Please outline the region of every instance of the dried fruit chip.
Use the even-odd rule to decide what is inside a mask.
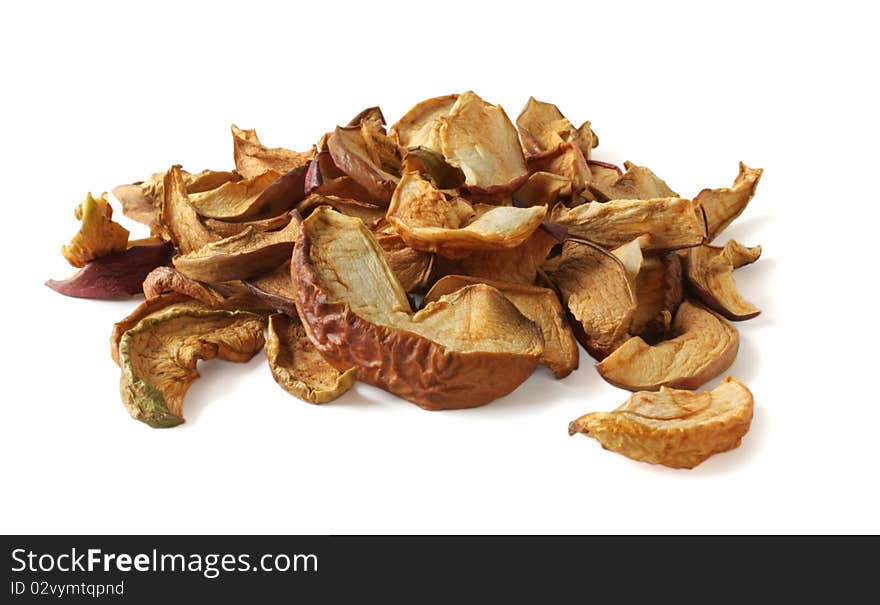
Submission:
[[[512,194],[513,204],[522,207],[529,206],[544,205],[551,207],[563,196],[571,196],[571,179],[548,172],[538,172],[531,174],[526,182]]]
[[[439,189],[453,189],[461,187],[465,182],[465,176],[462,170],[448,162],[439,151],[425,147],[415,147],[408,149],[404,162],[405,172],[417,172],[427,175],[431,180],[433,185]]]
[[[650,252],[645,254],[636,281],[635,293],[636,291],[637,306],[630,326],[630,335],[640,336],[651,345],[669,337],[673,319],[683,298],[683,281],[680,257],[676,252]]]
[[[247,362],[264,346],[263,330],[266,323],[262,316],[248,312],[210,309],[193,302],[183,306],[166,309],[146,317],[123,334],[119,347],[122,374],[120,389],[123,401],[131,416],[155,428],[173,427],[183,422],[183,399],[189,387],[198,376],[196,364],[199,359],[208,360],[218,357],[230,361]]]
[[[505,207],[484,207],[482,212],[476,211],[465,201],[459,198],[449,199],[416,173],[406,173],[401,180],[389,206],[387,217],[407,244],[414,249],[437,253],[451,258],[460,258],[473,251],[509,249],[524,243],[538,227],[546,214],[546,207],[537,206],[527,208]],[[474,214],[478,216],[473,220],[469,220]]]
[[[80,229],[72,239],[70,244],[62,247],[62,253],[72,266],[80,268],[84,267],[88,262],[109,254],[126,250],[130,232],[112,220],[112,208],[109,203],[105,192],[97,200],[89,193],[84,201],[76,207],[75,214],[76,218],[81,221]]]
[[[399,145],[403,148],[424,147],[438,151],[443,150],[439,138],[440,119],[448,115],[460,95],[454,94],[445,96],[428,99],[419,103],[411,109],[395,124],[390,128],[390,135],[397,140]]]
[[[497,289],[511,301],[523,315],[534,322],[540,328],[544,338],[544,352],[539,361],[550,369],[556,378],[563,378],[578,368],[579,356],[577,344],[562,307],[554,291],[541,287],[456,275],[450,275],[439,280],[425,296],[424,302],[428,303],[471,284],[484,283]]]
[[[382,248],[387,262],[403,288],[406,292],[421,291],[425,288],[432,274],[435,256],[430,253],[412,249],[406,244],[400,236],[392,234],[377,234],[377,241]]]
[[[503,277],[504,281],[531,285],[535,283],[538,270],[544,263],[548,255],[557,242],[554,236],[543,229],[537,229],[525,242],[513,248],[502,250],[489,250],[472,253],[462,259],[442,261],[439,271],[441,275],[459,274],[488,279]]]
[[[221,306],[227,303],[227,297],[212,287],[190,278],[171,267],[162,267],[155,268],[143,281],[143,291],[147,301],[168,293],[174,292],[184,295],[210,307]]]
[[[266,344],[266,353],[273,378],[287,392],[309,403],[319,404],[332,401],[350,389],[357,380],[358,370],[353,367],[341,373],[326,361],[310,342],[298,317],[281,314],[274,314],[269,317],[268,338]]]
[[[711,311],[693,302],[685,301],[679,306],[673,325],[674,338],[650,347],[641,337],[632,337],[597,365],[597,369],[606,380],[616,386],[634,391],[645,390],[656,390],[663,386],[676,388],[695,389],[727,369],[733,361],[738,350],[739,341],[738,332],[728,321]]]
[[[471,285],[437,301],[413,315],[405,293],[385,260],[378,242],[361,221],[321,207],[304,221],[302,233],[293,253],[292,270],[298,311],[311,341],[325,358],[338,369],[360,367],[359,379],[388,390],[427,409],[465,408],[483,405],[514,390],[534,369],[544,348],[540,330],[520,313],[500,292],[486,285]]]
[[[596,359],[604,358],[617,348],[628,336],[627,332],[636,306],[636,300],[624,266],[618,258],[595,245],[568,240],[563,246],[561,255],[547,270],[548,277],[559,291],[562,300],[574,319],[575,334],[586,349]]]
[[[306,216],[315,208],[322,205],[326,205],[343,214],[359,218],[367,224],[369,224],[384,218],[386,213],[386,209],[380,206],[373,204],[359,201],[355,199],[345,198],[329,195],[311,194],[298,205],[297,209],[300,215]]]
[[[764,169],[753,169],[740,162],[739,167],[739,172],[731,188],[709,189],[702,190],[694,200],[697,204],[701,205],[705,212],[708,226],[708,233],[707,242],[712,242],[717,235],[742,213],[753,196]]]
[[[186,190],[186,183],[180,166],[175,165],[165,174],[163,182],[163,200],[160,213],[164,234],[177,247],[179,254],[186,254],[199,249],[211,242],[220,239],[218,235],[208,229],[202,222],[189,200],[189,196]]]
[[[274,270],[259,277],[245,283],[246,287],[258,298],[271,308],[279,312],[292,316],[296,315],[295,299],[295,291],[291,277],[290,261],[288,261]]]
[[[169,262],[173,254],[173,247],[167,243],[145,245],[136,245],[124,251],[106,255],[89,262],[82,269],[72,276],[62,281],[54,280],[47,281],[46,285],[59,293],[73,297],[99,299],[110,299],[135,295],[142,291],[142,283],[150,271]]]
[[[284,229],[274,232],[261,232],[251,229],[224,239],[209,243],[199,249],[183,255],[176,256],[173,260],[174,265],[181,273],[195,280],[209,282],[220,282],[246,279],[274,269],[289,259],[300,230],[298,221],[293,220]]]
[[[721,248],[705,245],[689,249],[686,258],[686,274],[689,284],[698,298],[709,307],[731,320],[745,320],[756,316],[761,312],[754,305],[744,300],[738,292],[733,275],[734,269],[757,260],[761,254],[761,246],[751,248],[743,246],[734,240],[730,240]]]
[[[372,132],[362,124],[358,126],[345,128],[337,127],[327,140],[327,145],[332,158],[337,167],[367,191],[373,201],[384,205],[390,200],[399,179],[396,175],[386,171],[381,162],[381,158],[377,152],[371,153],[370,142],[365,137],[364,132]]]
[[[651,238],[648,249],[677,249],[701,244],[705,236],[705,225],[696,205],[689,200],[678,198],[662,198],[645,200],[615,200],[603,203],[597,202],[585,203],[570,209],[558,204],[552,212],[551,219],[566,226],[571,235],[588,240],[607,248],[612,248],[626,243],[643,234],[649,234]]]
[[[305,197],[304,189],[307,166],[302,166],[284,174],[270,171],[249,179],[225,183],[216,189],[196,194],[189,194],[189,201],[202,217],[237,222],[264,219],[280,215],[290,210]]]
[[[590,183],[589,187],[599,201],[626,199],[636,199],[647,200],[659,198],[675,198],[680,197],[669,186],[649,169],[628,162],[624,164],[626,172],[611,183],[604,179],[598,178]],[[606,178],[612,174],[607,170],[604,174]]]
[[[144,301],[127,316],[114,324],[110,339],[111,357],[117,365],[121,365],[119,354],[119,344],[125,332],[134,327],[144,318],[163,309],[190,301],[190,297],[174,292],[169,292]]]
[[[666,388],[661,388],[660,392],[637,392],[626,402],[611,413],[595,412],[581,417],[569,424],[569,434],[582,433],[596,439],[604,448],[636,460],[678,468],[693,468],[714,454],[737,448],[742,438],[749,430],[753,414],[753,397],[747,387],[732,377],[728,377],[710,392],[696,392]]]
[[[286,173],[301,166],[307,165],[314,155],[314,150],[303,152],[297,152],[281,148],[268,148],[262,145],[254,129],[244,130],[232,124],[234,158],[237,172],[245,179],[253,178],[268,171],[274,171],[280,173]]]
[[[448,114],[440,120],[439,134],[442,147],[441,151],[447,160],[465,173],[467,187],[480,192],[493,193],[510,192],[522,184],[529,175],[519,142],[517,131],[501,107],[487,103],[472,92],[466,92],[458,97]]]
[[[219,237],[223,238],[238,234],[250,228],[256,231],[275,231],[283,228],[289,224],[293,215],[289,211],[285,213],[271,218],[240,222],[233,222],[214,219],[205,219],[202,221],[206,228]]]
[[[537,156],[547,152],[553,151],[577,139],[578,132],[571,123],[561,112],[556,105],[538,101],[534,97],[530,97],[526,105],[518,117],[516,121],[524,149],[529,156]]]

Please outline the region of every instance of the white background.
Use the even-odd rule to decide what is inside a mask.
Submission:
[[[878,443],[876,267],[878,103],[876,21],[859,3],[641,3],[564,4],[546,1],[525,3],[419,2],[208,3],[4,3],[2,10],[2,232],[3,290],[0,532],[265,532],[734,532],[878,532]],[[753,427],[738,450],[714,457],[691,472],[632,462],[566,430],[568,421],[588,411],[612,409],[629,395],[604,383],[583,353],[580,370],[559,382],[542,368],[513,395],[476,410],[432,414],[366,385],[323,407],[306,405],[274,385],[262,354],[246,365],[206,362],[185,403],[186,425],[157,431],[129,418],[118,397],[118,369],[109,358],[109,329],[137,303],[65,299],[42,285],[71,272],[58,250],[78,228],[72,211],[88,190],[96,193],[180,163],[191,170],[232,168],[230,123],[256,128],[266,144],[302,149],[367,106],[380,104],[390,122],[422,98],[470,89],[504,106],[513,118],[530,95],[556,103],[576,123],[590,118],[601,140],[596,158],[647,164],[682,195],[731,184],[739,159],[766,170],[755,200],[727,235],[765,249],[761,261],[736,273],[742,293],[765,312],[741,325],[741,353],[729,372],[749,384],[757,399]],[[147,230],[126,221],[136,237]]]

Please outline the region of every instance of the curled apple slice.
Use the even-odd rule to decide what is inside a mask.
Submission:
[[[281,314],[274,314],[269,317],[266,353],[272,375],[278,385],[289,393],[309,403],[320,404],[334,400],[351,388],[357,380],[358,370],[353,367],[341,373],[326,361],[310,342],[298,317]]]
[[[623,199],[637,199],[646,200],[658,198],[675,198],[680,197],[668,185],[648,168],[625,162],[626,172],[610,183],[607,179],[612,174],[605,171],[606,179],[597,178],[588,185],[599,201],[603,201]]]
[[[675,337],[651,347],[640,337],[631,337],[597,365],[598,372],[609,382],[619,387],[634,391],[658,389],[662,386],[689,389],[697,388],[729,367],[735,358],[739,343],[738,332],[729,322],[712,311],[690,301],[685,301],[679,307],[672,327]]]
[[[549,278],[559,291],[562,300],[574,319],[575,333],[581,343],[594,358],[603,359],[618,347],[628,336],[627,332],[636,306],[636,301],[626,269],[618,258],[596,245],[569,240],[564,243],[561,256],[545,269]]]
[[[472,92],[466,92],[459,96],[445,117],[440,118],[439,135],[445,159],[465,172],[465,185],[475,192],[490,194],[509,193],[521,185],[529,175],[519,142],[517,131],[502,108],[488,103]]]
[[[77,206],[74,213],[77,220],[81,221],[80,227],[69,244],[62,247],[62,254],[73,267],[82,268],[89,262],[106,255],[125,251],[128,243],[129,231],[112,220],[112,210],[105,192],[97,200],[89,193],[84,201]]]
[[[382,248],[387,262],[403,288],[406,292],[423,291],[431,277],[434,265],[435,256],[430,253],[410,248],[398,234],[377,234],[377,241]]]
[[[397,175],[387,171],[387,167],[382,164],[382,158],[370,143],[377,135],[386,136],[382,133],[375,134],[364,124],[351,127],[337,127],[327,140],[327,145],[333,161],[338,168],[367,191],[372,201],[385,205],[390,200],[399,179]]]
[[[578,367],[579,357],[577,344],[555,291],[546,288],[493,280],[456,275],[450,275],[438,280],[424,298],[426,304],[469,285],[481,283],[494,287],[508,298],[524,316],[531,320],[540,328],[544,339],[544,351],[540,358],[540,363],[547,366],[557,379],[565,377]]]
[[[683,298],[683,281],[681,261],[678,253],[673,251],[667,252],[658,251],[645,253],[636,279],[635,289],[637,305],[629,330],[631,335],[640,336],[651,345],[669,337],[673,319]]]
[[[173,258],[173,264],[180,272],[192,279],[207,282],[220,282],[246,279],[274,269],[290,258],[294,243],[300,232],[298,221],[291,221],[284,229],[274,232],[260,232],[253,229],[249,229],[227,238],[209,243],[199,249]]]
[[[759,314],[760,310],[739,295],[733,275],[734,269],[757,260],[761,254],[761,247],[746,247],[731,239],[723,248],[703,245],[689,249],[686,258],[687,269],[685,274],[689,284],[699,299],[709,307],[731,320],[737,321],[753,318]]]
[[[662,387],[658,392],[636,392],[629,400],[612,412],[596,412],[585,415],[570,423],[569,434],[581,433],[597,440],[604,448],[635,460],[677,468],[693,468],[714,454],[737,448],[749,429],[753,415],[753,396],[746,386],[731,376],[710,392],[696,392]]]
[[[511,249],[525,242],[541,223],[548,210],[543,206],[521,208],[506,206],[486,206],[475,209],[465,201],[459,198],[450,199],[413,171],[405,174],[396,189],[387,213],[387,218],[407,244],[414,249],[437,253],[450,258],[460,258],[473,251]]]
[[[440,119],[449,114],[459,95],[455,94],[428,99],[419,103],[412,108],[396,123],[390,129],[390,135],[397,140],[401,148],[421,147],[441,151],[442,147],[439,138]]]
[[[233,139],[233,151],[236,170],[243,178],[248,179],[258,176],[268,171],[274,171],[282,174],[309,163],[314,155],[314,149],[306,152],[297,152],[282,148],[267,148],[260,141],[254,129],[242,129],[233,124],[231,128]]]
[[[556,236],[539,227],[523,244],[504,250],[488,250],[473,252],[463,258],[454,260],[438,257],[440,275],[458,274],[487,279],[503,278],[504,281],[530,285],[535,283],[539,269],[545,262],[551,250],[557,243]]]
[[[585,239],[607,248],[620,246],[643,234],[651,235],[647,249],[676,249],[694,246],[703,243],[705,236],[705,226],[699,208],[690,200],[672,197],[646,200],[614,200],[607,202],[588,202],[572,208],[556,205],[550,219],[566,226],[572,236]]]
[[[302,223],[302,232],[294,249],[291,270],[296,292],[296,306],[310,340],[329,363],[341,371],[357,365],[360,379],[399,395],[427,409],[467,408],[483,405],[514,390],[533,371],[543,350],[542,332],[496,289],[483,285],[468,286],[427,306],[417,313],[412,313],[407,296],[388,264],[375,237],[361,221],[320,206]]]
[[[278,216],[290,210],[305,197],[304,188],[307,166],[303,166],[283,174],[273,171],[268,171],[252,178],[228,182],[215,189],[199,193],[189,193],[189,201],[202,217],[234,222],[250,221]]]
[[[156,428],[173,427],[183,422],[183,399],[189,387],[199,376],[196,368],[197,360],[208,360],[218,357],[229,361],[246,362],[262,348],[264,343],[263,332],[265,321],[260,315],[247,312],[211,309],[192,302],[163,309],[140,320],[135,326],[124,333],[119,344],[119,355],[122,371],[120,391],[124,403],[132,417]]]
[[[764,169],[752,169],[740,161],[738,174],[731,188],[709,189],[704,189],[694,198],[695,203],[701,205],[705,211],[708,227],[708,234],[707,241],[710,242],[737,217],[742,213],[752,198],[762,175]]]
[[[163,176],[163,198],[160,211],[161,226],[159,230],[164,239],[170,240],[175,246],[180,254],[186,254],[202,247],[211,242],[218,240],[220,236],[207,228],[190,202],[186,186],[186,180],[180,165],[175,165]]]

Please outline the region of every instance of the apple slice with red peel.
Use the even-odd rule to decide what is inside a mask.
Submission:
[[[686,258],[686,275],[688,282],[694,293],[704,304],[731,320],[738,321],[750,319],[758,315],[761,311],[751,303],[743,299],[737,289],[733,275],[734,269],[757,260],[761,254],[761,247],[746,247],[731,239],[723,248],[705,245],[689,249]]]

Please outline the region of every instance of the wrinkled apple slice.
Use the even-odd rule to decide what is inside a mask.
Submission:
[[[454,94],[428,99],[419,103],[411,109],[395,124],[390,129],[390,135],[397,140],[401,148],[424,147],[438,151],[443,150],[439,138],[440,119],[447,116],[460,95]]]
[[[444,158],[464,172],[466,186],[475,192],[491,194],[509,193],[521,185],[528,176],[528,172],[516,129],[500,106],[487,103],[471,91],[459,96],[447,115],[441,119],[439,134]]]
[[[89,262],[106,255],[126,251],[129,235],[129,231],[112,220],[112,210],[105,191],[97,200],[89,193],[84,201],[77,206],[74,213],[77,220],[81,221],[80,229],[74,236],[69,245],[62,246],[62,254],[72,266],[82,268]]]
[[[753,169],[740,162],[738,174],[731,188],[709,189],[703,189],[693,201],[702,206],[705,212],[708,225],[708,234],[707,241],[710,242],[736,218],[742,213],[753,196],[764,169]]]
[[[272,375],[276,382],[287,392],[309,403],[320,404],[334,400],[351,388],[357,380],[358,369],[353,367],[342,373],[328,363],[310,342],[298,317],[281,314],[274,314],[269,317],[266,353]]]
[[[292,215],[289,211],[283,214],[268,218],[242,222],[233,222],[214,219],[205,219],[202,221],[206,228],[222,239],[223,238],[238,234],[250,228],[256,231],[274,231],[282,229],[290,223]]]
[[[530,97],[526,105],[517,118],[516,122],[524,150],[530,156],[536,156],[546,152],[555,150],[575,140],[578,135],[577,131],[571,123],[561,112],[556,105],[536,100],[534,97]]]
[[[553,210],[551,220],[565,225],[571,235],[588,240],[606,248],[612,248],[626,243],[643,234],[649,234],[651,238],[648,249],[675,249],[695,246],[704,242],[705,228],[702,216],[694,202],[680,198],[661,198],[644,200],[614,200],[607,202],[588,202],[570,209],[558,204]]]
[[[465,175],[461,169],[447,162],[440,152],[426,147],[414,147],[407,150],[404,160],[405,172],[416,171],[427,175],[437,189],[453,189],[461,187],[465,182]]]
[[[209,243],[221,238],[205,226],[190,202],[186,187],[186,182],[180,166],[175,164],[163,177],[163,197],[160,214],[163,238],[172,241],[180,254],[186,254],[199,249]]]
[[[761,247],[746,247],[731,239],[722,248],[704,245],[689,249],[686,259],[686,275],[689,284],[698,298],[709,307],[731,320],[739,321],[753,318],[759,314],[761,310],[742,298],[738,292],[733,275],[734,269],[757,260],[761,254]]]
[[[547,288],[457,275],[450,275],[438,280],[424,298],[424,303],[429,303],[469,285],[481,283],[494,287],[508,298],[524,316],[534,322],[540,329],[544,338],[544,351],[540,359],[540,363],[547,366],[557,379],[565,377],[578,367],[579,357],[577,344],[562,307],[555,292]]]
[[[673,325],[674,338],[650,347],[641,337],[632,337],[597,365],[598,372],[609,382],[619,387],[634,391],[645,390],[656,390],[663,386],[675,388],[695,389],[727,369],[733,361],[738,350],[739,340],[738,332],[730,323],[719,315],[691,301],[685,301],[679,306]]]
[[[651,239],[650,235],[645,234],[636,238],[629,242],[611,250],[610,253],[620,260],[624,268],[633,292],[637,291],[636,290],[638,276],[644,263],[644,255],[642,251],[648,247]]]
[[[529,159],[528,166],[530,173],[546,172],[564,177],[569,180],[569,188],[564,194],[568,196],[577,195],[585,189],[591,177],[590,170],[580,148],[574,143],[566,143],[554,151],[543,156],[539,156]]]
[[[245,282],[245,286],[266,305],[275,310],[292,316],[296,315],[295,299],[295,292],[291,276],[290,262],[288,261],[274,270],[250,281]]]
[[[413,315],[407,296],[388,264],[375,237],[361,221],[320,206],[303,222],[301,235],[294,250],[291,270],[296,292],[296,304],[307,334],[320,353],[335,367],[343,371],[356,365],[360,370],[359,379],[385,389],[430,410],[477,407],[509,393],[530,375],[543,351],[543,339],[537,326],[525,317],[496,289],[483,285],[468,286],[429,305]]]
[[[174,252],[173,247],[167,243],[134,246],[124,251],[103,256],[87,263],[84,268],[65,280],[48,280],[45,285],[58,292],[71,297],[99,299],[109,299],[132,296],[141,292],[144,279],[154,269],[169,262]]]
[[[117,186],[112,191],[113,195],[121,203],[124,215],[138,222],[152,227],[159,221],[163,194],[163,183],[165,173],[155,173],[146,181]],[[194,174],[181,170],[187,193],[198,193],[215,189],[227,182],[241,180],[241,176],[234,172],[207,170]]]
[[[749,430],[753,414],[753,396],[746,386],[732,377],[728,377],[710,392],[696,392],[662,387],[658,392],[638,392],[612,413],[596,412],[585,415],[569,424],[569,435],[581,433],[597,440],[604,448],[635,460],[677,468],[693,468],[714,454],[730,450],[739,446],[742,438]]]
[[[174,257],[173,264],[180,272],[192,279],[207,282],[220,282],[246,279],[274,269],[290,258],[294,243],[299,234],[300,228],[297,221],[292,221],[284,229],[274,232],[261,232],[251,229],[224,239],[209,243],[195,251]]]
[[[532,173],[526,182],[513,193],[512,197],[514,205],[522,207],[541,205],[552,207],[561,197],[571,195],[572,182],[570,178],[549,172],[539,172]]]
[[[546,273],[559,292],[562,300],[574,319],[575,334],[593,358],[603,359],[624,342],[636,305],[636,300],[625,267],[618,258],[598,246],[582,242],[566,241],[563,245],[561,256],[546,268]]]
[[[163,266],[155,269],[149,273],[143,281],[143,291],[146,299],[150,300],[172,292],[179,293],[210,307],[221,306],[227,302],[227,298],[218,291],[207,285],[186,276],[174,268]]]
[[[314,149],[306,152],[297,152],[281,148],[267,148],[260,142],[254,129],[239,129],[234,123],[231,127],[233,139],[233,148],[236,171],[245,179],[253,178],[269,171],[279,172],[283,174],[302,166],[307,165],[314,155]]]
[[[367,224],[377,221],[385,217],[386,211],[383,207],[353,199],[317,194],[311,194],[297,206],[297,210],[301,216],[306,216],[315,208],[322,205],[326,205],[343,214],[359,218]]]
[[[183,399],[190,385],[199,376],[196,368],[197,360],[209,360],[217,357],[230,361],[247,362],[263,347],[265,319],[251,312],[210,309],[193,302],[181,306],[167,308],[145,317],[134,327],[125,332],[119,344],[119,355],[122,371],[120,390],[123,401],[131,416],[155,428],[173,427],[183,422]]]
[[[626,172],[611,183],[601,177],[590,182],[589,187],[599,201],[634,199],[648,200],[659,198],[675,198],[680,197],[668,185],[648,168],[625,162]],[[604,172],[605,177],[610,176],[610,172]]]
[[[225,183],[216,189],[200,193],[189,193],[189,201],[201,217],[233,222],[250,221],[278,216],[290,210],[305,197],[304,188],[307,166],[303,166],[283,174],[273,171],[269,171],[255,177],[239,181],[233,181]]]
[[[407,244],[414,249],[437,253],[452,258],[460,258],[471,252],[482,250],[496,250],[513,248],[525,242],[538,227],[546,214],[546,207],[538,206],[525,208],[509,207],[484,207],[482,213],[476,211],[466,202],[458,198],[450,199],[413,171],[404,175],[393,196],[386,216]],[[470,219],[476,213],[476,219]]]
[[[188,296],[175,292],[170,292],[147,299],[140,304],[127,316],[114,324],[110,339],[111,357],[118,367],[121,363],[119,356],[119,344],[125,332],[134,327],[144,318],[161,310],[175,306],[179,306],[191,300]]]
[[[677,252],[653,252],[644,255],[636,280],[635,288],[637,305],[629,330],[631,335],[640,336],[650,344],[654,344],[670,336],[672,321],[683,298],[683,278],[680,258]]]
[[[328,149],[335,164],[338,168],[367,191],[373,201],[384,205],[390,200],[399,179],[396,175],[386,171],[380,163],[380,158],[376,157],[376,152],[372,153],[368,141],[365,137],[364,132],[371,132],[363,125],[351,127],[337,127],[327,140]]]

